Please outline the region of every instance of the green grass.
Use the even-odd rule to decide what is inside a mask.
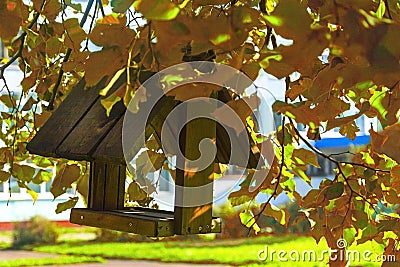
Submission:
[[[86,263],[93,263],[98,262],[102,263],[106,261],[101,257],[76,256],[60,256],[62,257],[48,258],[44,258],[36,259],[38,258],[30,259],[23,259],[4,261],[0,261],[0,267],[10,267],[31,266],[55,265],[73,264]]]
[[[59,235],[65,234],[69,234],[88,233],[96,233],[98,230],[99,232],[98,228],[82,226],[74,227],[61,227],[57,226],[56,230]]]
[[[278,261],[275,253],[275,260],[260,261],[257,257],[258,251],[264,250],[267,245],[269,251],[273,250],[277,251],[282,250],[289,252],[295,250],[301,252],[305,250],[315,250],[317,257],[328,248],[326,244],[323,240],[317,245],[312,237],[298,237],[290,236],[274,237],[270,236],[268,237],[262,237],[228,241],[222,240],[216,240],[209,242],[191,242],[187,241],[173,242],[122,243],[92,243],[78,244],[68,243],[50,246],[44,246],[35,248],[34,250],[44,252],[74,255],[99,256],[106,258],[114,258],[138,260],[150,260],[168,262],[183,262],[200,263],[225,264],[236,266],[257,266],[261,265],[276,266],[326,266],[325,262],[295,262],[291,261],[285,262]],[[375,245],[375,250],[369,242],[356,247],[352,246],[350,249],[359,251],[370,250],[377,254],[381,254],[383,251],[381,247]],[[381,266],[377,263],[370,263],[361,261],[356,264],[358,266]]]

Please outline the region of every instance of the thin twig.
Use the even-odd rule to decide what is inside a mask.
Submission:
[[[248,232],[248,236],[250,234],[251,230],[255,224],[256,224],[260,217],[272,200],[276,195],[280,184],[280,179],[282,175],[283,168],[285,164],[285,159],[284,161],[285,155],[285,146],[284,142],[285,138],[285,132],[286,116],[282,114],[282,135],[281,154],[282,154],[281,158],[281,162],[278,174],[275,178],[276,179],[276,183],[274,189],[274,190],[267,200],[262,206],[260,210],[257,214],[257,215],[253,216],[254,221],[253,222],[249,228]],[[290,78],[286,76],[285,83],[286,84],[285,93],[289,88],[290,82]],[[286,101],[287,103],[288,99],[285,95],[285,103]]]
[[[25,31],[15,40],[19,40],[20,41],[20,45],[17,52],[9,59],[9,61],[0,67],[0,78],[3,79],[4,79],[4,73],[5,69],[11,65],[13,63],[19,58],[22,56],[23,48],[24,48],[25,40],[27,33],[27,31]],[[37,12],[34,17],[30,23],[27,27],[27,29],[31,29],[34,26],[38,19],[40,15],[40,12]],[[44,0],[41,9],[42,10],[45,1]]]
[[[377,211],[374,206],[367,198],[356,191],[351,187],[348,181],[348,178],[344,173],[341,167],[341,164],[350,164],[360,166],[369,169],[373,170],[376,172],[389,172],[391,171],[376,169],[375,168],[362,164],[358,163],[348,162],[339,161],[324,153],[316,148],[305,138],[301,135],[297,128],[293,127],[294,130],[300,139],[313,151],[317,154],[329,160],[334,163],[335,163],[338,168],[339,172],[343,177],[347,184],[350,190],[355,194],[359,196],[365,201],[376,211]],[[293,119],[289,118],[289,119],[293,125]]]
[[[157,57],[154,52],[152,43],[152,39],[151,35],[152,36],[151,22],[151,20],[148,24],[148,45],[153,58],[155,59],[157,66],[157,71],[161,70],[160,69],[160,63]]]
[[[326,159],[336,164],[346,164],[358,166],[363,167],[367,169],[369,169],[375,172],[391,173],[390,172],[390,170],[384,170],[376,168],[360,163],[344,161],[339,161],[331,157],[332,153],[331,155],[328,155],[324,153],[318,149],[313,146],[308,140],[301,135],[297,128],[293,127],[295,129],[294,130],[301,140],[313,151],[317,154]],[[290,120],[293,125],[293,122],[291,118]]]
[[[355,153],[348,151],[343,151],[345,152],[332,153],[327,156],[337,156],[346,154],[357,155]]]
[[[59,87],[62,81],[62,79],[64,74],[63,65],[61,64],[57,80],[53,88],[53,90],[51,98],[47,107],[47,110],[53,110],[54,108],[54,103],[57,93]],[[90,11],[93,5],[94,0],[89,0],[85,10],[84,14],[80,23],[80,27],[83,27],[88,17]],[[72,48],[68,48],[68,49],[62,63],[66,63],[69,59],[70,56],[72,52]]]
[[[384,0],[385,7],[388,15],[389,20],[390,19],[392,19],[392,17],[389,4],[388,1],[389,0]]]

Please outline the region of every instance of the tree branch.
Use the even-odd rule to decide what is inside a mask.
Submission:
[[[64,72],[62,64],[61,63],[60,69],[57,80],[53,88],[53,90],[51,98],[47,107],[47,111],[48,109],[50,111],[54,109],[54,103],[57,93],[59,87],[62,81],[63,76]],[[80,27],[83,27],[86,21],[94,2],[94,0],[89,0],[85,10],[84,14],[80,23]],[[63,60],[63,63],[67,62],[72,52],[72,48],[68,48],[65,56]]]
[[[251,230],[255,224],[256,224],[260,217],[272,200],[272,198],[276,196],[280,183],[280,178],[281,178],[285,160],[285,146],[284,142],[285,136],[285,132],[286,116],[282,114],[282,135],[281,154],[282,152],[281,162],[278,174],[275,178],[276,182],[273,193],[271,194],[267,200],[262,206],[260,210],[257,214],[257,215],[253,216],[254,220],[254,221],[249,228],[248,235],[250,234]],[[285,81],[285,92],[288,91],[290,83],[290,78],[286,76]],[[285,101],[287,104],[288,100],[288,99],[285,95]]]
[[[24,48],[25,40],[27,33],[27,31],[24,31],[21,35],[16,38],[16,41],[20,40],[20,45],[17,52],[10,58],[8,62],[0,67],[0,78],[3,79],[4,79],[4,73],[5,69],[11,65],[13,63],[19,58],[22,56],[23,48]],[[31,29],[34,26],[38,19],[40,15],[40,12],[37,12],[27,27],[27,29]],[[41,11],[42,10],[45,2],[44,0],[41,7]]]
[[[342,161],[339,161],[324,153],[316,148],[305,138],[301,135],[297,128],[293,127],[295,132],[302,141],[312,150],[319,155],[329,160],[334,163],[335,163],[338,168],[339,172],[343,177],[347,184],[350,190],[350,191],[359,196],[365,201],[376,211],[377,211],[372,203],[364,196],[354,190],[350,185],[348,181],[348,178],[344,173],[341,167],[341,164],[349,164],[363,167],[369,169],[370,169],[376,172],[383,172],[390,173],[390,171],[386,170],[375,169],[375,168],[362,164],[358,163]],[[293,125],[293,119],[289,118],[289,119]]]
[[[318,149],[313,146],[307,139],[302,136],[296,127],[292,127],[294,128],[294,130],[299,137],[307,146],[308,147],[317,154],[324,158],[325,158],[336,164],[348,164],[362,167],[372,170],[376,172],[390,173],[390,170],[384,170],[376,168],[360,163],[344,161],[339,161],[331,157],[333,154],[328,155],[324,153]],[[291,123],[294,124],[292,119],[290,119]]]

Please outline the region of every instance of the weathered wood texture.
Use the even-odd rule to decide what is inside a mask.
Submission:
[[[89,200],[88,207],[95,210],[112,210],[124,208],[125,183],[126,175],[126,164],[118,164],[108,161],[97,160],[91,163],[91,171],[89,185]]]
[[[72,210],[70,221],[77,224],[104,228],[121,231],[130,232],[143,235],[155,237],[169,236],[174,235],[173,226],[174,222],[172,214],[160,214],[162,213],[155,214],[151,211],[136,210],[125,211],[121,210],[109,211],[102,211],[102,212],[86,209],[78,209],[76,208]]]
[[[175,233],[180,234],[188,234],[211,233],[212,215],[213,187],[212,185],[214,177],[213,177],[215,158],[209,158],[200,152],[200,142],[207,139],[215,141],[216,137],[216,122],[206,118],[197,118],[186,123],[180,138],[180,147],[183,152],[184,158],[177,157],[178,166],[184,166],[184,170],[177,167],[176,171],[175,204]],[[211,162],[206,166],[200,166],[206,162],[195,162],[200,159],[205,159]],[[192,112],[193,107],[188,106],[186,110],[188,115]]]
[[[109,229],[139,234],[154,237],[163,237],[175,235],[174,228],[174,224],[175,224],[173,212],[154,210],[143,208],[133,208],[121,210],[105,211],[98,211],[87,209],[82,209],[76,208],[71,210],[71,217],[70,221],[77,224],[95,227],[105,228]],[[213,218],[211,232],[214,233],[219,233],[221,230],[221,223],[219,218]]]
[[[93,153],[97,147],[102,142],[104,138],[113,128],[125,112],[125,106],[121,103],[116,104],[111,113],[108,117],[106,111],[101,105],[100,101],[105,98],[99,95],[99,91],[105,86],[105,78],[95,87],[85,89],[85,82],[83,78],[71,91],[70,93],[35,136],[27,145],[28,152],[35,154],[52,157],[60,157],[75,160],[92,160]],[[121,75],[120,79],[115,83],[106,97],[119,88],[126,79],[126,75]],[[123,157],[122,147],[115,146],[121,150],[112,152]]]

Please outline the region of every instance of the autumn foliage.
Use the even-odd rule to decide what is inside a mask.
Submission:
[[[392,246],[400,233],[399,213],[400,193],[400,146],[399,139],[400,75],[400,2],[393,0],[279,0],[242,1],[212,0],[118,0],[88,1],[89,9],[72,1],[36,0],[29,6],[21,0],[3,0],[0,4],[0,37],[7,48],[10,58],[1,60],[0,75],[4,92],[0,99],[10,112],[2,112],[3,130],[0,135],[5,144],[0,150],[0,181],[7,181],[11,174],[18,179],[20,186],[28,188],[28,182],[40,183],[49,180],[45,167],[49,166],[48,160],[27,154],[25,146],[49,115],[66,96],[73,85],[84,76],[88,86],[95,85],[106,75],[109,83],[126,69],[129,74],[125,84],[101,103],[109,111],[117,101],[123,101],[127,105],[140,85],[139,74],[144,71],[158,71],[188,59],[209,60],[228,65],[240,70],[254,81],[261,70],[286,81],[286,98],[273,103],[273,111],[282,115],[282,126],[268,138],[277,157],[271,162],[270,170],[262,185],[252,192],[248,191],[252,175],[262,170],[251,169],[240,190],[231,194],[230,199],[233,205],[240,205],[253,200],[260,193],[267,193],[274,197],[284,192],[300,204],[304,220],[309,220],[312,226],[311,235],[318,241],[324,236],[331,247],[335,247],[337,238],[345,238],[348,243],[362,243],[372,239],[382,244]],[[371,143],[360,151],[350,155],[348,161],[343,162],[314,148],[309,140],[317,140],[322,132],[338,128],[343,136],[354,139],[359,129],[354,121],[362,115],[379,120],[382,130],[370,128]],[[310,183],[306,170],[310,164],[319,167],[316,154],[332,162],[335,167],[335,179],[324,179],[319,188],[311,190],[304,198],[296,192],[295,175]],[[287,211],[274,207],[269,201],[256,208],[246,210],[241,215],[242,223],[258,232],[257,219],[262,214],[273,217],[283,225],[288,223]],[[62,186],[53,183],[52,191],[56,198],[74,183],[84,178],[86,166],[76,162],[58,162],[58,181],[66,172],[70,173]],[[25,76],[21,84],[23,98],[11,93],[15,88],[7,88],[8,77],[5,71],[15,61]],[[194,86],[169,93],[179,100],[203,95],[223,88],[201,88]],[[297,122],[306,125],[308,132],[306,137],[296,129]],[[44,169],[38,173],[28,163],[29,159]],[[257,135],[254,127],[255,144],[268,140]],[[352,107],[357,109],[352,115],[342,115]],[[234,107],[241,101],[239,96],[229,104]],[[298,148],[302,142],[309,148]]]

